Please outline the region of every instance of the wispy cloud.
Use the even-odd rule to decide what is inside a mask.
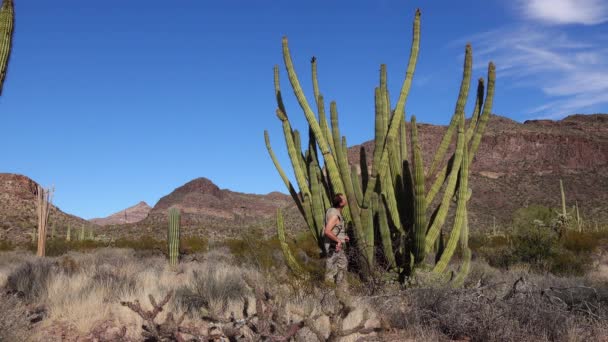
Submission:
[[[519,6],[520,10],[526,18],[537,20],[551,24],[574,24],[593,25],[608,21],[608,2],[605,0],[519,0]]]
[[[608,48],[605,43],[593,37],[575,39],[565,32],[555,28],[540,28],[528,25],[499,29],[469,37],[475,51],[475,60],[483,63],[475,63],[475,68],[483,68],[490,59],[497,64],[497,76],[512,86],[540,89],[546,96],[545,102],[527,110],[527,115],[531,117],[560,118],[573,113],[583,113],[608,103]]]

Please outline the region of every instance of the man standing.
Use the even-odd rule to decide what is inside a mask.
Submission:
[[[324,237],[325,235],[325,248],[327,252],[326,269],[325,280],[340,286],[344,279],[344,274],[347,268],[348,261],[344,249],[344,243],[348,242],[349,238],[346,233],[342,211],[347,204],[347,200],[343,194],[336,194],[333,199],[332,203],[332,207],[327,210],[325,218]]]

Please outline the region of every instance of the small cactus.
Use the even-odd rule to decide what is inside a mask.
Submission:
[[[178,208],[173,207],[170,208],[168,213],[169,217],[169,222],[167,234],[168,254],[169,264],[173,266],[177,265],[179,260],[180,232],[180,212]]]

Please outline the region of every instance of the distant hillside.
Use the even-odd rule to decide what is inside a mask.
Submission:
[[[137,204],[128,208],[124,209],[109,216],[104,218],[95,218],[88,220],[101,226],[116,224],[135,223],[140,221],[146,218],[151,209],[151,208],[146,202],[142,201]]]
[[[6,239],[16,243],[22,243],[31,239],[31,233],[33,228],[37,226],[37,220],[35,198],[35,190],[38,184],[28,177],[21,175],[5,173],[0,173],[0,239]],[[53,205],[49,215],[49,235],[51,231],[51,226],[55,226],[57,236],[64,237],[69,223],[74,228],[79,228],[83,226],[90,227],[96,229],[98,226],[79,217],[65,213]]]
[[[133,236],[142,233],[161,238],[166,236],[167,212],[170,207],[176,207],[180,209],[184,235],[204,235],[211,239],[219,239],[239,236],[245,230],[255,229],[268,234],[274,233],[277,208],[288,208],[285,214],[288,222],[294,222],[300,228],[304,226],[303,220],[293,207],[293,202],[290,196],[277,192],[261,195],[236,192],[226,189],[221,189],[209,179],[201,177],[193,180],[177,188],[169,194],[161,198],[151,210],[146,218],[138,223],[118,226],[106,226],[104,231],[111,235],[117,234]]]
[[[470,222],[472,229],[483,229],[489,226],[495,218],[498,224],[504,224],[510,220],[514,211],[529,204],[540,204],[551,207],[560,207],[559,179],[563,179],[568,206],[578,203],[584,218],[603,222],[608,221],[608,114],[595,114],[593,115],[572,115],[558,121],[546,120],[529,120],[522,124],[504,117],[492,115],[472,166],[470,183],[473,193],[469,206]],[[424,157],[425,166],[429,165],[434,153],[447,127],[419,123],[419,131]],[[373,140],[366,143],[349,148],[349,159],[351,163],[359,163],[361,145],[365,148],[369,163],[373,154]]]

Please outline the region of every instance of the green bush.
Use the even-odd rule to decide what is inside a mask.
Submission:
[[[189,236],[181,239],[181,248],[183,253],[187,254],[191,254],[199,252],[206,252],[208,249],[208,241],[206,238],[198,236]]]
[[[136,250],[159,250],[164,252],[167,248],[166,241],[162,240],[157,240],[150,236],[145,235],[138,239],[130,239],[120,238],[114,242],[113,246],[120,248],[130,248]]]
[[[470,245],[473,251],[487,260],[491,266],[506,269],[516,264],[529,264],[533,270],[540,272],[549,272],[559,275],[582,275],[589,270],[592,262],[591,254],[602,244],[608,241],[608,231],[602,230],[589,230],[577,231],[572,227],[555,225],[557,216],[554,210],[536,204],[519,210],[514,213],[512,224],[513,230],[499,235],[486,235],[478,234],[471,236]]]
[[[0,251],[10,251],[14,249],[14,245],[8,240],[0,240]]]

